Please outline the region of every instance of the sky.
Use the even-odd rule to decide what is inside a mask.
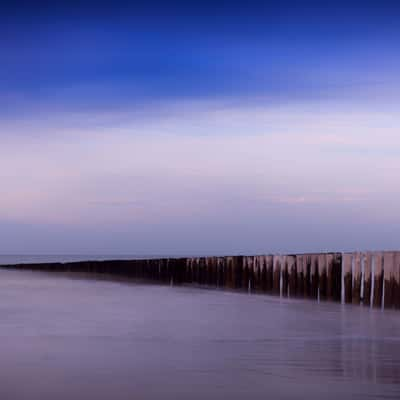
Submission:
[[[400,23],[400,5],[393,1],[205,1],[149,1],[142,3],[117,1],[21,1],[5,2],[0,17],[0,254],[241,254],[388,249],[400,249]]]

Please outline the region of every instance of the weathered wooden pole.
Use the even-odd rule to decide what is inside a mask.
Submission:
[[[253,261],[253,287],[256,292],[260,292],[261,290],[261,276],[262,260],[263,256],[254,256]]]
[[[212,260],[212,284],[214,287],[218,287],[218,264],[217,257],[213,257]]]
[[[234,280],[233,276],[234,264],[234,257],[226,257],[226,261],[225,278],[225,286],[232,289],[233,287],[234,289]]]
[[[242,283],[241,287],[245,289],[251,290],[251,284],[250,277],[252,266],[252,257],[244,256],[243,259],[243,267],[242,272],[243,270],[242,277]]]
[[[268,293],[273,291],[273,264],[274,264],[272,255],[267,255],[266,260],[266,285]]]
[[[383,299],[382,300],[384,308],[392,308],[394,304],[394,291],[393,293],[395,278],[394,280],[394,276],[395,252],[384,252],[384,259],[383,263],[384,273]]]
[[[372,303],[374,307],[382,307],[383,285],[383,255],[379,252],[375,252],[373,255],[373,301]]]
[[[318,268],[318,255],[312,253],[311,258],[311,298],[317,299],[318,297],[318,287],[319,283]]]
[[[217,263],[217,259],[216,257],[212,257],[210,261],[211,266],[210,281],[210,285],[217,287],[218,285],[218,278]]]
[[[371,254],[372,253],[368,252],[364,254],[363,259],[364,265],[363,286],[363,299],[362,297],[363,304],[369,306],[371,303],[371,269],[372,263]]]
[[[291,298],[292,297],[296,296],[297,288],[297,276],[296,261],[296,257],[292,255],[288,256],[287,257],[287,261],[289,277],[288,294]]]
[[[260,273],[260,289],[262,292],[266,292],[267,290],[267,273],[266,256],[260,256],[259,259],[260,265],[259,263]]]
[[[282,256],[281,260],[281,289],[280,291],[282,296],[287,297],[288,293],[288,283],[289,279],[288,266],[288,257],[286,256]]]
[[[331,302],[334,298],[334,268],[334,264],[333,266],[334,260],[334,255],[332,254],[327,254],[326,257],[326,296],[327,300],[331,300]]]
[[[191,257],[187,259],[187,282],[193,284],[195,284],[195,260],[197,260],[193,257]]]
[[[352,263],[352,303],[355,304],[360,304],[361,298],[361,280],[362,276],[361,263],[361,254],[358,252],[354,253],[353,252]]]
[[[393,289],[394,295],[394,304],[395,308],[399,309],[400,307],[400,252],[395,252],[394,263],[394,285]]]
[[[211,286],[212,278],[212,258],[210,257],[205,257],[204,260],[204,284],[208,286]]]
[[[297,296],[302,297],[304,297],[304,272],[303,274],[304,269],[303,265],[304,261],[303,259],[303,255],[296,255],[297,276],[297,288],[296,292]]]
[[[327,298],[327,255],[325,254],[322,254],[318,255],[318,264],[319,286],[319,299],[324,300],[328,299]]]
[[[242,288],[243,278],[243,256],[235,256],[234,258],[234,262],[233,266],[234,266],[233,270],[234,276],[234,287],[238,289]]]
[[[223,287],[225,286],[224,279],[224,271],[225,257],[217,257],[216,263],[217,273],[217,287]]]
[[[342,264],[342,303],[351,303],[352,301],[352,254],[350,253],[345,253],[344,255],[343,253]]]
[[[281,269],[281,263],[280,256],[276,255],[277,256],[273,256],[273,292],[276,294],[280,294],[280,289]]]
[[[334,281],[333,285],[334,293],[334,300],[338,302],[342,301],[341,300],[342,282],[341,276],[342,274],[342,259],[343,255],[341,253],[337,253],[334,255],[333,264],[333,275]]]
[[[304,276],[304,295],[307,299],[312,297],[312,287],[311,283],[312,277],[312,264],[311,255],[304,255],[303,262],[303,268],[306,268],[303,272]]]

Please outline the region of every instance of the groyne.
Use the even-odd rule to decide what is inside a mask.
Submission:
[[[105,274],[166,284],[202,286],[269,294],[286,297],[314,299],[320,301],[332,301],[344,303],[359,304],[372,307],[400,309],[400,252],[393,251],[363,252],[273,255],[174,258],[94,261],[1,265],[1,268]]]

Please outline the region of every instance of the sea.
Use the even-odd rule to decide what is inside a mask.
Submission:
[[[109,279],[100,276],[57,272],[42,272],[0,269],[0,399],[4,400],[157,399],[256,399],[400,399],[400,312],[333,303],[283,298],[272,296],[178,286],[148,284]],[[90,256],[2,256],[0,263],[74,261],[94,258]]]

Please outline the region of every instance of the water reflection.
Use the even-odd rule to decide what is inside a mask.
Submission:
[[[400,314],[395,311],[383,311],[366,308],[253,295],[195,289],[144,285],[89,279],[69,279],[66,275],[0,270],[0,399],[133,399],[245,399],[275,399],[400,398]]]

